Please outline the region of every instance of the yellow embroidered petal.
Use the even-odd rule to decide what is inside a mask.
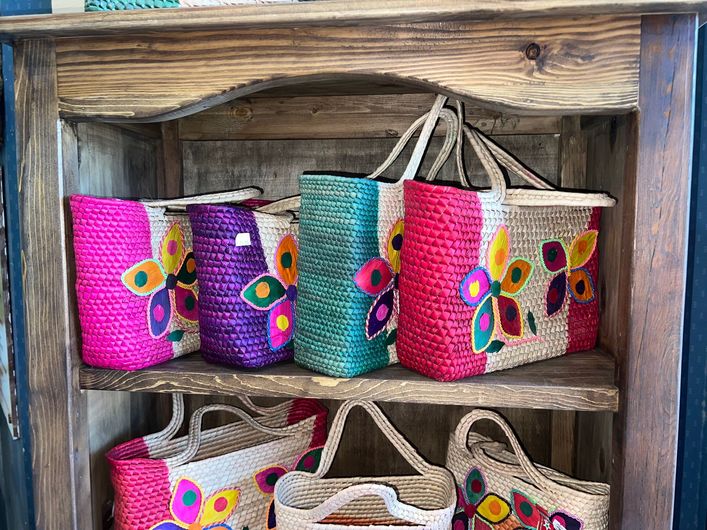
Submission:
[[[240,493],[239,489],[231,489],[218,492],[211,496],[205,503],[202,516],[199,522],[201,526],[206,527],[218,523],[226,521],[238,504]]]
[[[576,237],[571,246],[569,256],[570,262],[569,266],[573,269],[585,265],[593,253],[597,243],[598,231],[594,230],[588,230]]]
[[[287,286],[297,284],[298,274],[297,262],[298,256],[298,249],[296,241],[292,235],[288,234],[282,238],[276,250],[275,259],[276,268],[281,281]]]
[[[503,224],[498,229],[488,248],[487,260],[489,272],[492,280],[499,281],[506,267],[510,250],[510,241],[507,229]]]
[[[183,233],[178,223],[174,223],[163,240],[161,247],[161,254],[162,264],[167,274],[175,274],[179,266],[181,266],[184,256],[184,250]]]
[[[505,519],[510,515],[511,507],[505,500],[493,494],[489,494],[480,502],[477,508],[477,514],[490,523],[499,523]]]
[[[404,223],[402,219],[399,219],[392,228],[388,238],[387,248],[388,260],[392,269],[396,274],[400,272],[401,265],[400,256],[404,234]]]

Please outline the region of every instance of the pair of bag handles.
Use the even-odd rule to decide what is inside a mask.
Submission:
[[[356,407],[361,407],[370,415],[383,434],[417,472],[424,476],[439,470],[421,457],[416,450],[397,430],[375,404],[362,401],[347,401],[340,408],[332,424],[317,471],[309,476],[313,479],[320,479],[328,472],[338,449],[349,413]],[[309,522],[319,522],[356,499],[366,496],[377,495],[384,501],[391,516],[399,516],[412,523],[424,525],[433,522],[439,516],[438,512],[420,509],[401,503],[394,488],[381,484],[368,484],[348,487],[307,512]],[[226,412],[236,416],[253,429],[273,436],[284,437],[295,435],[300,429],[297,424],[274,428],[263,425],[241,408],[220,404],[202,406],[191,416],[187,446],[183,452],[166,460],[168,465],[175,466],[190,462],[196,455],[201,444],[203,416],[211,412]],[[527,456],[509,425],[495,412],[478,409],[464,417],[453,434],[457,447],[467,447],[468,435],[473,425],[482,419],[491,420],[500,427],[508,439],[521,468],[525,474],[537,487],[548,490],[567,487],[552,480],[540,471]],[[171,440],[176,434],[184,421],[184,405],[182,394],[173,394],[173,416],[164,431],[145,437],[149,442],[162,443]],[[253,412],[263,415],[268,414],[272,409],[255,405],[248,397],[239,395],[239,399]],[[483,447],[474,446],[472,452],[483,451]],[[511,468],[509,464],[498,463],[500,467]]]

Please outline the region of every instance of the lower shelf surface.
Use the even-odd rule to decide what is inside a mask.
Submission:
[[[454,405],[592,411],[616,411],[618,407],[618,389],[614,382],[614,361],[612,356],[599,350],[590,350],[502,371],[451,382],[438,382],[396,365],[354,378],[347,379],[324,376],[299,367],[292,363],[285,363],[258,370],[244,370],[206,363],[197,352],[156,366],[133,372],[96,368],[85,366],[80,371],[81,389],[139,392],[178,392],[190,394],[224,395],[243,394],[254,396],[299,397],[342,400],[358,398],[367,400]]]

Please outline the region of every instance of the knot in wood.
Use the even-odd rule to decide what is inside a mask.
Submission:
[[[539,57],[541,50],[540,46],[536,43],[531,43],[526,47],[525,52],[526,58],[530,60],[535,60]]]

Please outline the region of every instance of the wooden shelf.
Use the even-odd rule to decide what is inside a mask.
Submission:
[[[538,0],[532,3],[525,0],[487,0],[483,2],[462,2],[458,0],[390,0],[383,2],[379,0],[332,0],[280,5],[252,5],[183,9],[157,9],[69,14],[4,17],[0,23],[0,38],[52,36],[78,36],[119,34],[152,31],[212,30],[239,28],[285,27],[323,25],[389,24],[453,20],[486,20],[502,18],[525,18],[550,13],[554,16],[576,16],[628,14],[695,13],[704,8],[703,0]]]
[[[226,395],[241,393],[255,396],[304,397],[341,400],[355,398],[383,401],[453,405],[593,411],[616,411],[618,407],[618,390],[614,383],[614,360],[609,354],[596,350],[569,355],[505,371],[453,382],[437,382],[396,365],[351,379],[335,378],[317,374],[287,363],[260,370],[244,371],[207,363],[196,353],[154,367],[132,372],[86,367],[80,370],[81,389],[139,392],[180,392],[192,394]]]

